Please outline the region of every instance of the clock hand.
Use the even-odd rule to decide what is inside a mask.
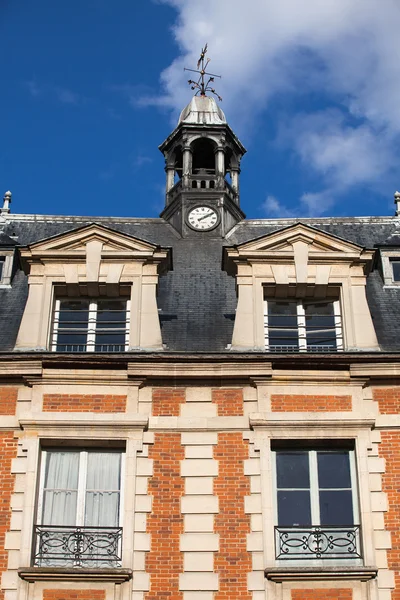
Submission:
[[[197,219],[199,220],[197,221],[200,221],[212,215],[213,213],[213,211],[208,212],[207,214],[203,215]]]

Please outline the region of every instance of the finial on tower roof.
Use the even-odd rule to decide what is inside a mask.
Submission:
[[[395,214],[396,216],[400,216],[400,192],[398,191],[397,190],[394,194],[394,202],[396,205],[396,210]]]
[[[192,80],[188,80],[189,85],[191,85],[191,90],[197,90],[195,95],[206,96],[206,92],[208,91],[212,93],[217,97],[219,101],[222,101],[222,97],[218,95],[214,88],[210,87],[210,83],[214,82],[215,77],[221,78],[220,75],[213,74],[206,71],[208,65],[211,59],[209,58],[206,59],[205,56],[207,52],[208,44],[206,43],[205,47],[201,51],[200,57],[197,63],[197,68],[196,70],[185,68],[183,69],[186,71],[194,72],[199,74],[199,77],[197,81]],[[209,77],[208,81],[206,83],[206,77]]]
[[[1,209],[1,214],[8,214],[10,211],[10,205],[12,197],[12,195],[11,191],[6,191],[3,198],[3,206]]]

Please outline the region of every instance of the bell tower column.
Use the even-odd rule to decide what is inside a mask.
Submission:
[[[166,174],[166,190],[167,194],[174,186],[174,175],[175,169],[174,165],[171,165],[167,163],[165,168]]]
[[[225,151],[223,146],[218,146],[216,149],[216,169],[217,187],[222,189],[225,175]]]
[[[182,177],[183,187],[188,188],[190,187],[190,177],[192,170],[192,153],[190,145],[185,145],[183,149],[183,173]]]

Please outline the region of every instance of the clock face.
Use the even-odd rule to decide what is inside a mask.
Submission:
[[[187,220],[189,225],[194,229],[201,231],[206,231],[214,228],[218,223],[219,218],[217,212],[212,208],[208,206],[197,206],[189,211]]]

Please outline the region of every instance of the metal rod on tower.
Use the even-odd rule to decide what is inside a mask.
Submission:
[[[198,80],[196,81],[189,79],[188,82],[192,90],[197,90],[195,95],[206,96],[206,92],[209,91],[217,97],[219,101],[222,101],[222,97],[216,92],[214,88],[210,86],[210,83],[214,82],[214,77],[221,78],[221,75],[219,75],[207,72],[207,67],[211,59],[209,58],[206,59],[206,55],[208,47],[208,43],[202,48],[200,56],[197,63],[197,69],[184,68],[185,72],[186,71],[192,72],[200,74]],[[207,75],[209,78],[206,83],[205,79]]]

